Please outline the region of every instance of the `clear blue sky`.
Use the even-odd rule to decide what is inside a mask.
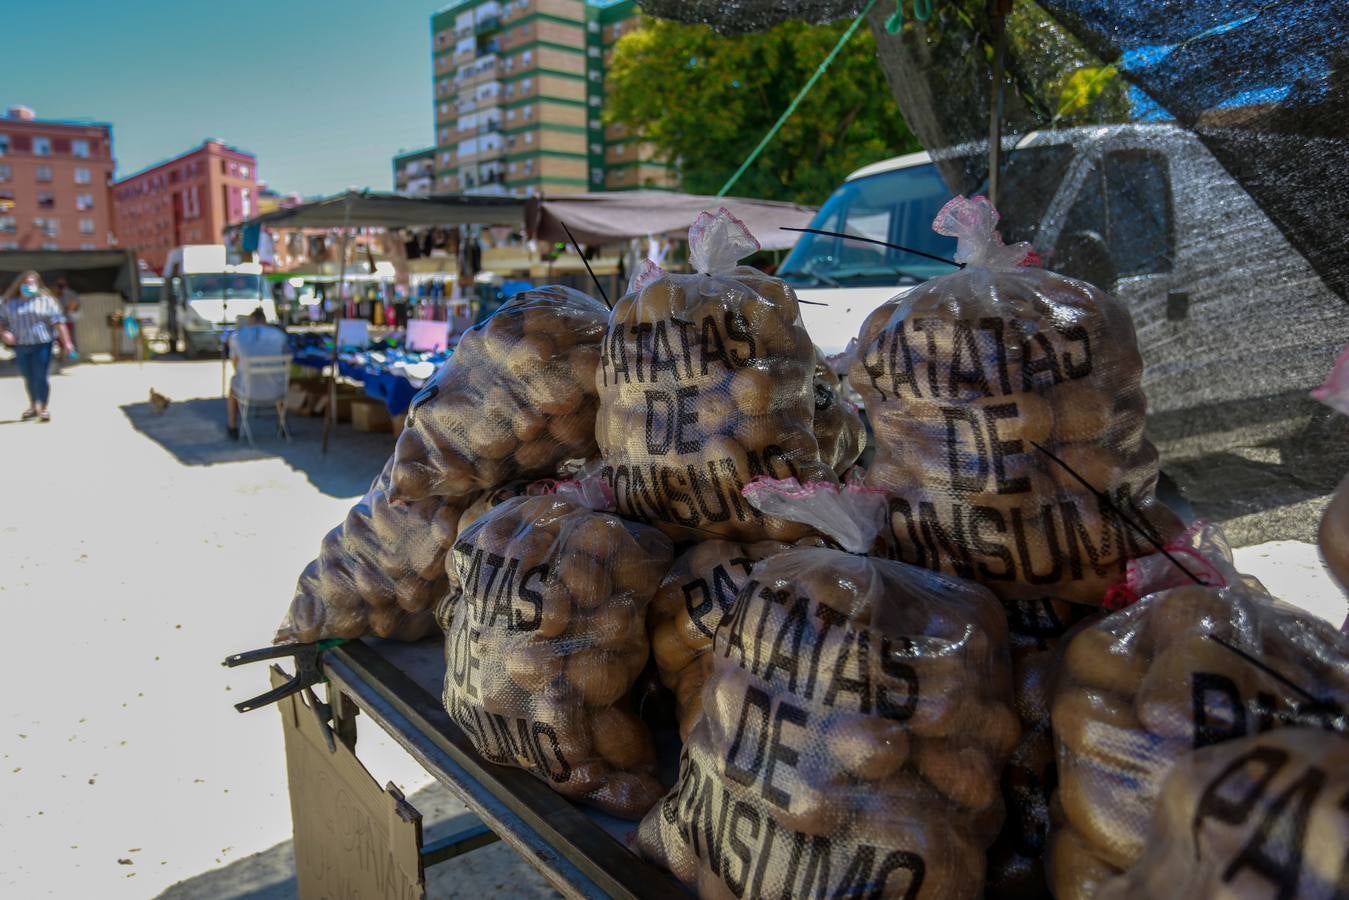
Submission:
[[[311,195],[337,192],[349,186],[392,189],[391,157],[400,150],[428,146],[434,139],[429,20],[442,1],[236,0],[217,4],[196,0],[0,0],[5,37],[0,57],[0,108],[20,103],[33,107],[40,118],[85,118],[112,123],[119,177],[180,153],[213,136],[257,155],[261,177],[274,189]]]

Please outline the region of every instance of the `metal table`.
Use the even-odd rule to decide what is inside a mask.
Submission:
[[[423,861],[428,865],[492,842],[487,830],[514,848],[558,890],[568,897],[687,898],[689,893],[670,874],[639,858],[627,845],[637,825],[576,804],[560,796],[527,772],[486,762],[478,756],[467,737],[450,718],[440,700],[445,667],[443,642],[427,640],[414,645],[363,639],[327,651],[323,660],[336,733],[348,746],[355,742],[355,720],[343,698],[365,713],[476,814],[486,828],[470,829],[422,850]]]

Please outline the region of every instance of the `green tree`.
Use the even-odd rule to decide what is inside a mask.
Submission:
[[[644,27],[620,38],[609,72],[606,122],[626,124],[636,139],[651,143],[659,157],[673,164],[685,191],[714,194],[750,153],[835,44],[849,23],[815,26],[792,21],[760,33],[734,36],[719,35],[709,28],[652,20]],[[920,148],[901,116],[876,59],[874,37],[860,29],[758,159],[731,190],[737,195],[820,204],[846,175],[860,166]]]

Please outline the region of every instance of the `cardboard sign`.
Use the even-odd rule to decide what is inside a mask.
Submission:
[[[407,324],[407,349],[415,351],[438,351],[446,349],[448,345],[449,323],[444,321],[426,320],[410,320]]]
[[[383,791],[357,758],[339,739],[329,751],[324,735],[324,727],[299,693],[278,702],[283,725],[294,834],[295,866],[298,898],[386,898],[390,900],[425,900],[425,878],[420,852],[422,836],[422,818],[391,782]],[[285,678],[275,666],[271,671],[273,687],[285,682]]]
[[[369,344],[369,322],[363,319],[350,319],[344,318],[337,321],[336,342],[339,347],[353,346],[363,348]]]

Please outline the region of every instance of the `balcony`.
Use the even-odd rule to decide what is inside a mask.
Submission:
[[[476,22],[474,28],[474,33],[480,36],[493,33],[500,30],[501,26],[501,19],[497,16],[489,16]]]

